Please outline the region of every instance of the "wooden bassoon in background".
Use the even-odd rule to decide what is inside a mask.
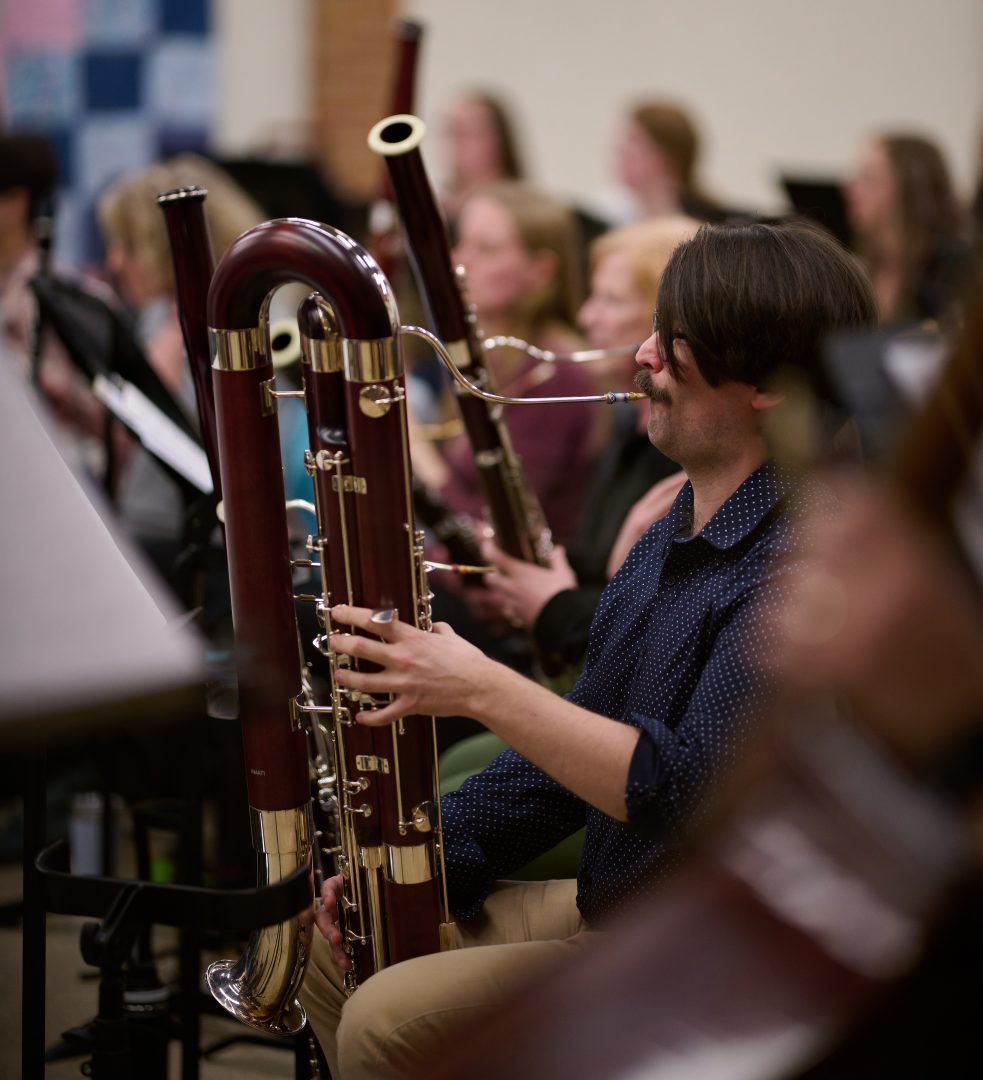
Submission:
[[[395,64],[389,99],[389,112],[394,114],[411,113],[414,109],[417,70],[424,29],[421,23],[408,19],[397,19],[393,25],[393,36],[395,47]],[[393,281],[396,260],[402,246],[398,216],[394,204],[394,198],[387,170],[381,171],[379,193],[369,209],[367,246],[388,280]]]
[[[473,314],[467,309],[450,252],[445,226],[429,183],[419,150],[425,130],[421,120],[405,113],[381,120],[369,134],[369,146],[385,160],[418,285],[432,329],[472,384],[485,390],[493,389],[484,352]],[[511,556],[546,566],[552,546],[551,536],[539,502],[526,481],[521,461],[515,453],[500,404],[490,404],[457,385],[457,398],[465,430],[469,439],[498,545]]]

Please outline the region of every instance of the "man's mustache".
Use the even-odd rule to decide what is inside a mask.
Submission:
[[[665,390],[653,385],[649,371],[645,368],[641,368],[634,376],[634,384],[637,389],[648,396],[650,400],[660,403],[667,404],[671,404],[671,395]]]

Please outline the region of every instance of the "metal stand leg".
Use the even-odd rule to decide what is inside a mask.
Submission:
[[[46,963],[46,893],[44,879],[35,866],[35,858],[44,849],[47,817],[46,764],[46,748],[43,744],[27,755],[24,765],[23,860],[22,1014],[22,1075],[25,1080],[41,1080],[44,1074]]]
[[[191,924],[181,927],[180,936],[181,1023],[182,1027],[182,1080],[198,1080],[200,1066],[201,1012],[199,999],[201,991],[201,932],[196,925]],[[183,880],[194,886],[201,885],[202,867],[202,833],[203,825],[201,807],[204,793],[201,781],[200,763],[194,768],[193,790],[185,805],[184,843],[181,849],[181,868]]]

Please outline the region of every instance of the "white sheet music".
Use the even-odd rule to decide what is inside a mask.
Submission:
[[[908,403],[916,406],[924,403],[939,378],[948,355],[948,349],[942,338],[899,339],[888,344],[885,357],[885,368],[899,392]],[[953,507],[954,524],[964,553],[972,568],[978,582],[983,588],[983,442],[976,446],[968,465],[962,487]]]
[[[110,411],[136,435],[147,450],[158,457],[205,494],[212,493],[213,487],[207,456],[203,450],[159,409],[134,385],[116,376],[110,379],[98,374],[92,384],[93,393]]]

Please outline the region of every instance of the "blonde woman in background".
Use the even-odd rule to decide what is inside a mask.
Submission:
[[[162,214],[155,200],[161,191],[198,184],[210,192],[203,206],[216,263],[241,232],[265,219],[263,211],[223,170],[205,158],[187,153],[118,180],[104,190],[97,207],[98,218],[106,249],[106,267],[119,294],[134,315],[138,337],[157,373],[172,391],[185,396],[190,383],[177,317],[170,249]]]
[[[106,268],[119,295],[132,314],[136,338],[158,375],[191,417],[196,415],[193,383],[186,359],[175,300],[170,250],[163,218],[155,198],[162,191],[197,184],[208,189],[205,212],[215,259],[219,259],[238,235],[264,219],[264,212],[228,175],[207,159],[193,154],[184,154],[118,179],[102,193],[96,210],[106,249]],[[157,461],[138,447],[122,475],[118,492],[118,508],[122,521],[169,580],[174,559],[180,552],[184,527],[184,504],[178,487]]]

